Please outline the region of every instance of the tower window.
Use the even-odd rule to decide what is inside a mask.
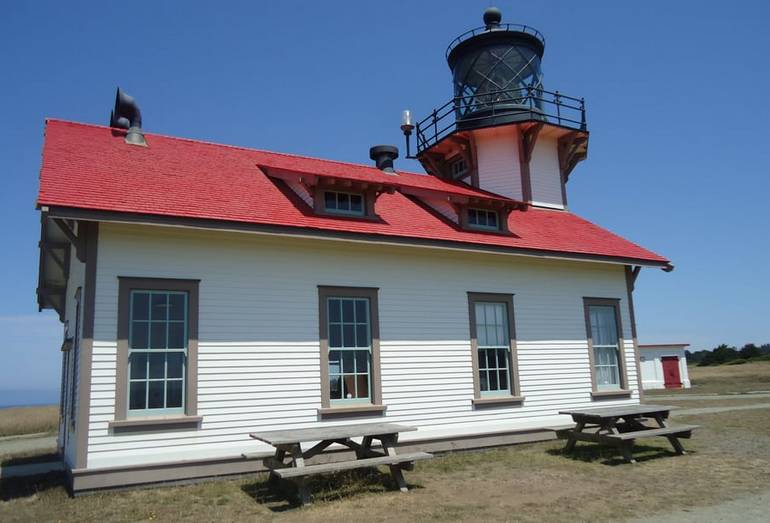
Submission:
[[[363,216],[365,212],[364,198],[362,194],[353,193],[330,191],[324,192],[324,207],[326,212],[336,214],[356,216]]]
[[[464,158],[460,158],[450,164],[450,172],[452,179],[460,179],[464,177],[468,174],[468,168]]]
[[[493,211],[484,209],[469,208],[468,211],[468,226],[471,227],[481,229],[495,230],[496,231],[500,229],[499,222],[499,217],[497,211]]]

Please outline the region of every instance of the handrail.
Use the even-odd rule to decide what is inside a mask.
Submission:
[[[560,126],[583,131],[587,130],[584,99],[565,95],[557,91],[549,91],[535,87],[521,87],[519,88],[491,91],[464,96],[455,97],[433,111],[415,125],[417,148],[418,154],[431,147],[456,129],[459,123],[472,128],[472,123],[508,114],[514,114],[518,111],[531,113],[533,119],[552,123]],[[521,109],[511,109],[512,102]],[[483,114],[474,116],[474,113],[483,110]]]
[[[528,25],[505,23],[507,24],[500,24],[491,29],[485,26],[474,28],[463,33],[456,38],[448,45],[445,56],[448,57],[451,52],[459,43],[479,34],[486,32],[502,31],[521,32],[534,36],[536,38],[545,46],[545,39],[544,35],[534,28]]]

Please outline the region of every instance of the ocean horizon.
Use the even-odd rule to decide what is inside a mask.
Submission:
[[[59,404],[59,391],[55,390],[20,390],[0,390],[0,408],[23,407],[32,406],[55,405]]]

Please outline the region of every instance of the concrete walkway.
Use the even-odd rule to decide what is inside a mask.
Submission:
[[[19,436],[15,436],[0,438],[0,455],[12,454],[26,452],[51,450],[49,451],[56,452],[56,436],[44,433],[40,434]]]
[[[47,451],[52,453],[56,451],[56,436],[52,436],[46,433],[41,434],[4,437],[0,439],[0,456],[16,454],[22,453],[39,452],[43,453]],[[28,476],[43,474],[53,471],[64,470],[61,461],[52,461],[50,462],[25,464],[5,466],[0,466],[0,478]]]
[[[629,523],[699,523],[703,522],[738,523],[767,523],[770,509],[770,491],[764,491],[739,498],[713,506],[707,506],[684,510],[679,510],[672,513],[630,520]]]
[[[63,471],[64,467],[62,461],[52,461],[52,462],[25,464],[20,465],[4,466],[0,467],[0,479],[15,477],[25,477],[45,474],[49,472],[59,471]]]

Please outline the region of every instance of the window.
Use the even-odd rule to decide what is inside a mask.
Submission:
[[[459,158],[450,164],[450,171],[452,179],[456,180],[465,177],[468,172],[467,164],[463,158]]]
[[[120,277],[119,281],[118,364],[117,369],[116,420],[125,420],[129,418],[159,416],[195,416],[197,407],[198,280],[188,280]]]
[[[357,400],[370,401],[370,370],[371,354],[369,300],[364,298],[329,297],[327,301],[327,310],[328,327],[330,399],[332,403],[342,400],[348,401]]]
[[[322,408],[333,409],[337,407],[376,406],[381,403],[379,376],[379,332],[377,314],[377,290],[368,288],[330,287],[320,286],[319,291],[320,325],[322,376]]]
[[[494,211],[482,209],[469,208],[467,211],[468,215],[468,225],[474,228],[494,230],[499,230],[499,224],[498,213]]]
[[[512,295],[479,293],[469,293],[469,304],[472,358],[474,373],[474,388],[476,403],[507,401],[521,401],[518,379],[516,349],[515,344]]]
[[[587,334],[589,347],[589,357],[592,375],[593,389],[595,393],[602,393],[625,392],[626,383],[622,334],[619,311],[619,300],[585,298],[585,310]]]
[[[129,414],[166,413],[183,413],[184,372],[187,350],[188,294],[183,292],[132,290],[130,294],[130,309],[128,349],[129,400]]]
[[[355,193],[351,193],[331,191],[324,191],[324,207],[326,212],[337,214],[360,216],[365,215],[365,204],[363,195]]]

